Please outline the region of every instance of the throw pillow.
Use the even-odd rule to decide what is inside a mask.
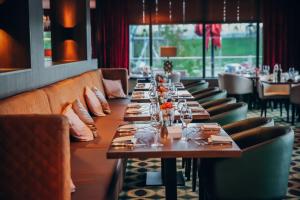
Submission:
[[[105,90],[108,97],[109,98],[111,99],[116,98],[126,98],[126,96],[123,90],[122,85],[120,80],[114,80],[102,79],[104,84]]]
[[[90,141],[94,139],[92,131],[88,128],[86,124],[82,121],[80,119],[76,114],[72,108],[72,104],[70,104],[63,110],[62,115],[63,115],[67,117],[69,122],[70,128],[70,132],[73,137],[78,141]]]
[[[105,115],[102,108],[101,104],[94,92],[88,87],[86,87],[85,90],[85,95],[84,93],[85,99],[86,100],[89,110],[96,116],[105,116]]]
[[[95,138],[96,137],[98,136],[97,129],[95,125],[95,123],[93,119],[90,115],[86,108],[83,106],[79,99],[77,99],[73,102],[72,107],[74,111],[78,116],[91,130]]]
[[[110,114],[111,112],[110,106],[109,105],[104,95],[98,88],[94,87],[92,89],[95,94],[101,103],[103,109],[105,113]]]

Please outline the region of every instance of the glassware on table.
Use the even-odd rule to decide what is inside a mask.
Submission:
[[[157,104],[158,108],[157,110],[154,105],[153,103],[153,107],[151,113],[151,126],[155,129],[155,133],[154,140],[153,144],[151,144],[151,147],[160,147],[164,145],[160,143],[159,144],[159,140],[161,133],[161,132],[163,125],[162,113],[161,112],[159,109],[159,107]]]
[[[151,103],[156,103],[157,101],[157,92],[155,88],[152,88],[149,92],[149,98]]]
[[[295,68],[294,67],[290,67],[288,71],[289,79],[295,80],[293,79],[295,79]]]
[[[191,108],[187,107],[189,106],[186,106],[186,105],[182,107],[180,113],[180,118],[182,123],[182,127],[183,127],[181,140],[186,141],[188,139],[187,137],[188,133],[187,135],[188,129],[188,124],[192,122],[193,116],[192,117],[192,112]]]

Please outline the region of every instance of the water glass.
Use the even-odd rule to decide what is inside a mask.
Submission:
[[[185,141],[187,140],[188,124],[192,122],[193,119],[192,112],[191,108],[187,107],[189,106],[183,106],[181,109],[180,113],[180,117],[182,124],[183,129],[182,133],[182,137],[181,140]]]

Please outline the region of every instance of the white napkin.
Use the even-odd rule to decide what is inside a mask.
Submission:
[[[190,107],[192,112],[202,112],[205,110],[201,107]]]
[[[179,126],[169,126],[171,127],[167,127],[168,134],[168,138],[178,139],[181,138],[182,134],[182,128]]]
[[[214,144],[231,144],[232,142],[232,141],[231,137],[227,136],[220,136],[216,135],[212,135],[208,138],[208,142]]]
[[[143,112],[138,108],[129,108],[126,110],[126,114],[139,114]]]
[[[143,94],[134,94],[133,93],[132,98],[136,99],[140,99],[145,97],[144,96]]]
[[[129,108],[141,108],[141,105],[137,103],[131,103],[126,106]]]
[[[132,141],[134,137],[133,135],[129,136],[124,136],[115,138],[112,142],[115,143],[121,142]]]

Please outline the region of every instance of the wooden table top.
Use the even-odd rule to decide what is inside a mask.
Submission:
[[[137,83],[137,84],[134,89],[136,91],[148,91],[150,87],[151,83]],[[175,83],[176,88],[179,90],[184,90],[185,88],[183,84],[181,83]]]
[[[141,112],[137,114],[131,114],[125,113],[124,116],[124,121],[132,122],[135,121],[147,121],[151,120],[149,109],[150,105],[150,103],[138,103],[141,107],[138,109],[142,111]],[[203,108],[201,106],[197,101],[189,101],[188,104],[191,108],[193,113],[193,119],[198,120],[207,120],[210,118],[210,114]],[[179,120],[180,119],[180,115],[177,109],[177,103],[174,104],[175,114],[175,120]],[[200,109],[198,110],[193,112],[193,109]]]
[[[161,147],[151,147],[150,144],[145,146],[133,147],[116,147],[110,146],[107,152],[107,159],[128,158],[175,158],[179,157],[196,158],[217,158],[236,157],[240,157],[242,153],[241,149],[238,147],[234,141],[232,141],[232,144],[197,144],[196,140],[192,139],[187,141],[183,141],[179,139],[175,139],[168,137],[168,132],[166,128],[162,133],[160,142],[164,145]],[[146,128],[151,126],[149,124],[134,124],[138,128],[135,134],[135,138],[143,136],[147,140],[147,133],[151,133],[151,128]],[[189,129],[195,132],[191,138],[204,137],[200,130],[199,132],[200,123],[189,123]],[[224,130],[221,130],[220,135],[224,136],[228,136]],[[116,133],[114,138],[120,137],[119,133]]]
[[[145,103],[150,102],[149,91],[135,91],[132,93],[131,100],[132,102],[136,102]],[[187,90],[179,90],[178,93],[179,98],[183,98],[187,100],[187,101],[191,101],[195,99],[194,98]],[[134,97],[137,95],[142,97],[136,98],[138,97]],[[175,99],[178,99],[176,96]]]

